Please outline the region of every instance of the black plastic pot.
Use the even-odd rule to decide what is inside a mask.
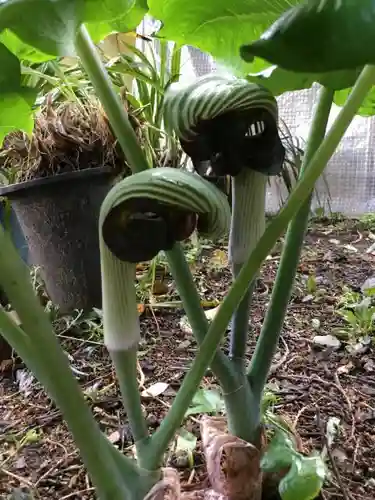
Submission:
[[[91,168],[0,187],[0,195],[10,199],[28,244],[29,252],[29,263],[39,267],[48,294],[55,305],[59,306],[61,312],[69,313],[76,309],[90,310],[94,307],[101,308],[101,287],[98,221],[101,204],[114,182],[114,174],[112,169],[105,167],[101,168]]]

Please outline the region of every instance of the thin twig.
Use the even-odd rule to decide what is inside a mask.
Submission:
[[[33,483],[32,483],[26,479],[11,472],[2,467],[0,468],[0,472],[10,477],[19,481],[19,483],[23,484],[32,489],[35,489]]]

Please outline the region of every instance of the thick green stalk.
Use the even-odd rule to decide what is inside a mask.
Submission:
[[[110,355],[116,371],[124,404],[135,443],[137,454],[137,460],[142,468],[142,451],[148,440],[149,435],[147,426],[142,409],[139,389],[137,379],[137,351],[138,346],[125,350],[109,350]]]
[[[274,286],[261,332],[251,362],[249,373],[249,380],[256,395],[260,399],[265,385],[273,357],[275,353],[290,298],[309,218],[311,201],[311,194],[304,202],[293,218],[289,226]],[[300,175],[303,176],[312,158],[324,139],[333,99],[334,91],[322,87],[317,109],[314,116],[306,151],[303,161]]]
[[[117,466],[115,460],[115,453],[110,450],[112,446],[100,430],[84,400],[82,392],[71,371],[68,360],[61,348],[51,325],[32,287],[28,268],[22,261],[6,233],[0,225],[0,268],[1,284],[21,322],[23,330],[16,326],[2,310],[0,317],[0,330],[9,343],[28,364],[60,409],[71,431],[95,486],[101,499],[105,500],[114,499],[119,500],[129,493],[130,477],[137,478],[137,470],[134,463],[117,452]]]
[[[229,260],[234,278],[238,275],[244,263],[264,232],[265,226],[265,201],[267,177],[260,173],[246,168],[232,180],[232,216],[229,243]],[[245,354],[249,331],[250,304],[255,281],[252,282],[233,316],[231,329],[229,357],[241,371],[245,371]]]
[[[81,25],[77,34],[75,45],[77,53],[81,60],[82,64],[88,75],[109,119],[112,128],[125,154],[127,160],[133,172],[138,172],[149,168],[147,161],[137,140],[136,135],[130,123],[124,106],[115,91],[94,44],[85,26]]]
[[[312,191],[315,184],[337,147],[365,97],[373,85],[375,78],[375,66],[366,66],[359,77],[345,105],[341,110],[328,134],[311,161],[308,169],[296,185],[287,202],[270,224],[266,228],[264,233],[234,282],[210,326],[208,332],[186,377],[166,417],[158,430],[151,439],[149,451],[148,469],[152,465],[156,466],[160,465],[160,459],[183,419],[187,409],[206,371],[207,367],[212,361],[217,348],[234,311],[246,292],[249,283],[253,281],[261,266],[292,218]]]
[[[167,253],[168,262],[172,274],[175,278],[180,296],[186,313],[193,332],[199,344],[202,343],[207,333],[209,324],[200,303],[200,299],[189,267],[187,263],[180,245],[176,244],[172,250]],[[219,349],[218,349],[211,363],[211,367],[220,384],[224,391],[231,393],[239,388],[238,378],[226,355]]]

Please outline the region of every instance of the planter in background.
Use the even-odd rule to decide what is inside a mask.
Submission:
[[[101,285],[98,222],[100,207],[106,195],[114,183],[115,175],[110,167],[85,169],[0,187],[0,195],[9,198],[27,241],[29,252],[29,264],[40,267],[40,272],[45,284],[47,292],[53,303],[59,307],[62,313],[69,313],[76,309],[90,310],[94,307],[101,308]]]

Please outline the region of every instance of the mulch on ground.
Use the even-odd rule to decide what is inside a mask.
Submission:
[[[340,349],[315,347],[313,340],[316,335],[336,334],[338,328],[345,329],[345,324],[336,312],[346,287],[356,292],[374,272],[374,255],[366,250],[375,242],[370,228],[357,221],[327,221],[314,222],[309,229],[278,351],[269,381],[271,389],[278,397],[276,411],[288,416],[301,437],[305,451],[320,450],[327,445],[326,426],[331,418],[339,419],[338,432],[328,454],[330,473],[322,495],[325,500],[369,500],[375,498],[375,357],[373,345],[368,343],[358,348],[358,339],[343,340]],[[16,490],[28,491],[39,499],[95,499],[91,485],[68,430],[59,412],[21,363],[17,361],[0,374],[0,494],[3,499]],[[110,361],[103,345],[96,318],[60,318],[55,322],[63,347],[68,354],[75,374],[81,383],[93,412],[103,430],[115,444],[126,452],[130,452],[133,444]],[[196,351],[196,341],[179,325],[183,312],[177,306],[150,310],[147,306],[142,318],[143,337],[140,347],[140,362],[143,386],[148,387],[156,382],[166,382],[169,388],[155,398],[142,398],[150,429],[156,428],[167,411]],[[195,279],[203,300],[209,303],[224,298],[231,279],[224,255],[225,247],[203,248],[194,264]],[[279,258],[280,242],[263,267],[252,308],[252,335],[249,341],[249,357],[254,347],[275,277]],[[170,454],[167,458],[168,463],[179,467],[185,481],[194,484],[205,478],[204,464],[198,446],[194,456],[194,467]],[[193,433],[198,433],[199,426],[196,419],[188,419],[184,426]],[[172,282],[165,301],[176,301],[177,295]],[[215,381],[208,375],[203,382],[204,387],[215,387]]]

